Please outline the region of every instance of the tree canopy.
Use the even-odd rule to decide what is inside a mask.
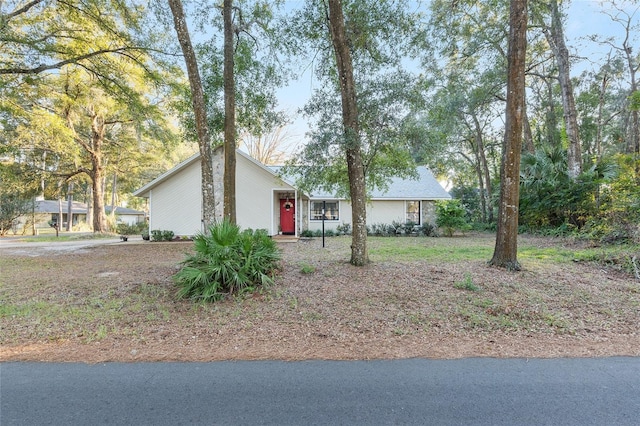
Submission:
[[[206,122],[209,136],[199,145],[211,148],[223,142],[226,117],[236,125],[227,136],[237,147],[240,139],[262,141],[290,120],[280,107],[277,89],[297,79],[313,89],[308,99],[296,99],[308,131],[289,160],[303,189],[320,188],[349,198],[352,194],[348,154],[357,141],[365,195],[375,188],[384,188],[392,176],[412,177],[416,165],[427,165],[461,197],[468,216],[478,227],[495,229],[498,224],[502,166],[501,147],[510,124],[507,114],[510,0],[455,1],[357,0],[296,2],[245,0],[229,2],[227,32],[233,36],[226,53],[232,52],[235,107],[225,110],[224,36],[223,1],[214,4],[185,1],[186,18],[192,36],[194,64],[201,77],[202,106],[194,108],[183,53],[165,1],[113,0],[6,0],[0,3],[0,157],[4,168],[2,178],[26,200],[37,194],[52,198],[74,196],[93,203],[95,231],[105,231],[103,207],[107,201],[142,206],[127,194],[196,150],[196,108]],[[636,239],[640,209],[635,201],[640,180],[640,98],[637,79],[640,63],[638,3],[614,0],[577,7],[568,2],[548,1],[529,2],[522,116],[519,229],[554,228],[604,239]],[[345,74],[338,56],[348,54],[351,60],[354,106],[348,127],[344,115]],[[577,37],[571,22],[578,17],[607,26],[607,32]],[[344,37],[339,51],[331,15],[341,9]]]

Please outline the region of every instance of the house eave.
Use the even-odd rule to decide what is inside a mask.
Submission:
[[[176,173],[192,164],[196,161],[200,159],[200,153],[196,153],[187,159],[172,168],[159,176],[144,186],[137,190],[132,193],[132,195],[144,198],[148,198],[148,193],[155,187],[161,183],[168,179]]]

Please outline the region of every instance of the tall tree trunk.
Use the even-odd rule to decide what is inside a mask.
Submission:
[[[346,34],[341,0],[329,0],[329,26],[335,54],[341,92],[342,112],[350,193],[352,208],[352,226],[351,265],[362,266],[368,263],[366,220],[366,190],[364,170],[360,141],[357,101],[351,54]]]
[[[209,130],[207,122],[206,109],[203,89],[195,55],[188,30],[181,0],[167,0],[172,12],[174,25],[179,43],[183,53],[189,79],[197,133],[201,164],[202,208],[202,219],[205,232],[209,229],[209,226],[215,222],[215,206],[212,155]]]
[[[596,137],[595,146],[595,151],[598,163],[600,162],[603,153],[602,150],[602,135],[604,124],[604,111],[606,92],[608,86],[609,78],[608,74],[606,72],[602,77],[601,85],[598,102],[597,125]]]
[[[87,201],[87,205],[86,224],[92,231],[93,229],[93,186],[94,185],[90,184],[87,189],[88,191],[88,195],[86,191],[84,195]]]
[[[531,126],[528,116],[526,102],[525,103],[524,108],[523,121],[524,143],[524,151],[530,154],[535,154],[535,148]]]
[[[551,24],[550,28],[543,28],[543,31],[556,59],[556,63],[558,68],[558,77],[561,90],[561,96],[563,105],[564,119],[568,145],[567,151],[568,173],[569,177],[575,179],[582,171],[582,152],[577,121],[577,113],[570,74],[570,67],[568,50],[566,46],[563,30],[562,22],[559,10],[557,0],[550,0],[549,6],[551,15]]]
[[[490,264],[513,270],[519,270],[520,266],[517,260],[517,244],[519,201],[520,161],[522,141],[523,121],[525,90],[525,79],[527,16],[527,0],[511,0],[510,7],[508,62],[507,100],[505,130],[501,169],[501,183],[499,208],[495,249]]]
[[[633,55],[633,50],[630,44],[631,31],[630,24],[631,23],[630,19],[624,24],[625,32],[625,38],[622,47],[627,63],[631,85],[630,92],[632,94],[639,90],[636,78],[636,74],[640,66],[636,61],[637,55]],[[631,121],[630,138],[627,149],[629,153],[640,153],[640,134],[639,113],[637,109],[631,109]]]
[[[487,209],[484,182],[482,171],[479,160],[477,150],[476,148],[475,153],[476,160],[474,166],[477,175],[479,188],[480,193],[479,194],[481,209],[481,219],[483,223],[487,223]]]
[[[473,119],[474,123],[477,155],[481,172],[480,176],[484,181],[484,190],[482,196],[484,200],[483,205],[486,210],[486,218],[489,223],[493,222],[493,208],[491,202],[492,189],[491,178],[486,156],[482,130],[480,123],[476,115],[473,113]]]
[[[73,181],[68,183],[67,206],[67,222],[66,231],[68,232],[72,230],[73,214],[73,209],[72,211],[73,203],[73,189],[74,185]]]
[[[556,130],[557,132],[557,119],[555,111],[555,103],[552,80],[547,79],[543,79],[547,87],[547,98],[546,123],[547,139],[549,144],[553,147],[560,146],[561,142],[557,137]]]
[[[114,172],[112,180],[111,197],[111,216],[115,217],[116,202],[117,196],[117,174],[118,173]]]
[[[639,185],[640,183],[640,119],[638,109],[634,108],[631,111],[631,119],[630,140],[628,144],[628,152],[634,155],[636,180]],[[629,71],[631,84],[630,93],[633,94],[638,91],[638,85],[636,79],[636,74],[640,66],[640,64],[636,64],[636,57],[632,53],[632,48],[629,44],[630,32],[629,24],[625,25],[626,35],[623,45]]]
[[[59,232],[63,227],[64,223],[63,218],[62,197],[61,188],[62,190],[62,185],[61,183],[59,187],[60,191],[58,198],[58,219],[56,225],[56,235],[57,237]]]
[[[102,147],[106,131],[104,119],[99,114],[93,113],[91,129],[92,130],[91,149],[89,153],[91,158],[92,168],[89,173],[93,183],[93,232],[102,233],[107,232],[107,225],[104,202],[104,167],[102,163]]]
[[[236,223],[236,146],[235,107],[235,87],[234,64],[234,32],[232,14],[233,0],[224,0],[223,7],[224,31],[224,68],[223,72],[224,82],[224,97],[225,107],[224,130],[224,151],[225,155],[224,180],[224,217],[232,223]]]

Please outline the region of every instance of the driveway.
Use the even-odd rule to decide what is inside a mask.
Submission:
[[[114,244],[128,244],[145,243],[141,236],[130,236],[127,242],[120,241],[119,237],[113,238],[101,238],[81,240],[61,241],[26,241],[22,238],[12,237],[4,237],[0,239],[0,251],[5,251],[10,254],[32,256],[39,256],[57,252],[70,252],[87,249],[87,248],[101,245]]]
[[[334,361],[287,362],[261,361],[198,363],[73,364],[21,363],[0,363],[0,422],[3,426],[22,425],[316,425],[379,425],[383,424],[436,425],[637,425],[640,411],[640,358],[621,357],[594,359],[504,359],[478,358],[456,360]]]

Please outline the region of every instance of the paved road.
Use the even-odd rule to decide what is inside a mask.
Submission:
[[[101,364],[96,365],[74,364],[0,363],[0,422],[1,426],[24,425],[197,425],[366,425],[389,424],[446,425],[640,425],[640,358],[607,358],[603,359],[509,360],[486,359],[347,362],[318,361],[298,362],[259,361],[253,362]]]

